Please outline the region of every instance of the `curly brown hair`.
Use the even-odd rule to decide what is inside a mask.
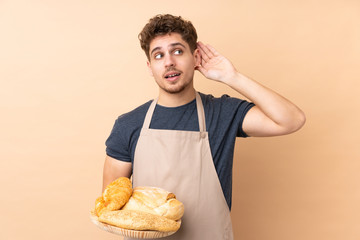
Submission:
[[[183,19],[181,16],[175,16],[168,14],[159,14],[150,19],[148,23],[144,27],[138,36],[140,43],[141,47],[144,51],[149,61],[150,58],[149,53],[150,43],[155,37],[164,35],[169,34],[173,32],[181,34],[183,40],[188,43],[188,44],[192,53],[197,47],[197,35],[196,30],[191,22]]]

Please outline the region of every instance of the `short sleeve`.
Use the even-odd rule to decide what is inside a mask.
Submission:
[[[249,136],[244,132],[242,125],[243,127],[243,122],[245,118],[246,115],[251,108],[255,106],[255,104],[247,101],[242,99],[239,105],[237,113],[239,121],[239,124],[237,133],[237,137],[241,137],[245,138]]]
[[[127,129],[124,125],[125,125],[123,120],[122,122],[122,116],[120,116],[115,122],[111,132],[105,144],[106,144],[106,154],[111,157],[122,161],[131,162],[131,155],[129,149],[129,140],[127,136],[128,136]]]
[[[145,116],[148,109],[152,101],[148,101],[148,102],[142,105],[131,111],[119,116],[115,122],[111,132],[106,142],[106,154],[111,157],[121,161],[132,162],[134,158],[135,150],[138,139]]]
[[[249,137],[243,130],[242,125],[243,127],[243,122],[247,113],[254,105],[254,103],[239,98],[231,97],[227,94],[221,95],[220,101],[221,105],[219,113],[220,115],[217,125],[218,126],[225,129],[228,133],[234,131],[237,137]]]

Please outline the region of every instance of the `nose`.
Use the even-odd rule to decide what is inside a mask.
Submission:
[[[164,57],[164,61],[165,59],[164,63],[166,68],[175,66],[175,62],[171,54],[166,54]]]

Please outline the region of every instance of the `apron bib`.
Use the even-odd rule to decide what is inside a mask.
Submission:
[[[137,144],[134,157],[133,176],[133,187],[140,186],[150,186],[162,188],[175,194],[177,199],[184,204],[185,210],[180,229],[175,234],[161,239],[168,240],[189,240],[212,239],[220,240],[233,239],[233,236],[230,212],[221,187],[215,168],[211,154],[208,136],[206,131],[204,110],[200,95],[196,91],[196,101],[200,132],[191,131],[149,129],[151,119],[157,102],[156,98],[152,103],[146,115],[144,123]]]

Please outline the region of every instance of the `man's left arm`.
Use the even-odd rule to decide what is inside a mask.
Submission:
[[[221,82],[226,84],[247,98],[255,104],[246,115],[243,124],[243,130],[247,135],[257,137],[285,135],[297,131],[305,124],[305,115],[297,106],[290,101],[279,94],[255,81],[238,72],[229,60],[220,54],[212,47],[199,42],[198,47],[201,57],[201,64],[195,68],[202,73],[206,78]]]

